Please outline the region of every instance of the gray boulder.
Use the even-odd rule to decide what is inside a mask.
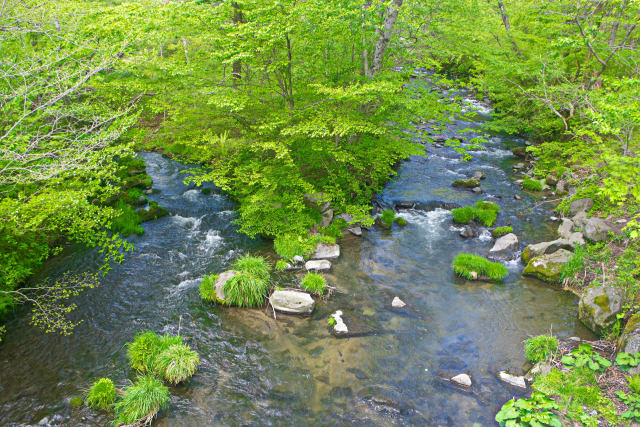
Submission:
[[[574,216],[580,212],[587,212],[593,207],[594,203],[591,198],[584,198],[573,201],[570,207],[570,212],[571,216]]]
[[[321,225],[324,227],[328,227],[331,223],[333,220],[333,209],[328,209],[322,213]]]
[[[337,219],[341,219],[348,223],[349,223],[354,220],[352,216],[345,213],[343,213],[341,214],[336,216]]]
[[[572,220],[574,223],[575,227],[577,227],[583,229],[585,226],[588,220],[587,213],[583,211],[579,211],[576,215],[573,216]]]
[[[635,313],[628,321],[617,343],[619,351],[634,354],[640,352],[640,313]],[[633,375],[640,372],[640,366],[633,367],[629,370],[629,374]]]
[[[293,257],[293,261],[298,264],[304,263],[304,259],[301,255],[297,255]]]
[[[547,254],[555,253],[559,249],[563,249],[573,251],[580,241],[577,237],[581,237],[581,233],[573,233],[574,240],[560,238],[555,240],[526,246],[522,253],[522,259],[524,263],[528,263],[532,258],[541,256]],[[583,239],[581,244],[584,244]]]
[[[550,254],[547,254],[533,258],[529,261],[522,274],[525,276],[532,276],[548,282],[559,282],[564,265],[572,258],[573,254],[565,249],[560,249]]]
[[[316,250],[312,258],[313,259],[327,259],[338,258],[340,255],[340,249],[339,245],[335,244],[330,245],[322,243],[319,243],[316,248]]]
[[[509,374],[505,371],[501,371],[498,375],[501,381],[505,382],[511,385],[521,388],[526,388],[526,382],[524,377],[520,376],[516,376]]]
[[[275,310],[286,313],[295,314],[312,314],[315,304],[315,303],[312,297],[308,294],[304,292],[292,290],[275,290],[269,298],[269,301]]]
[[[558,228],[558,234],[562,237],[567,239],[571,236],[574,225],[574,222],[570,219],[564,218],[562,219],[562,223]]]
[[[316,271],[330,270],[331,268],[331,263],[327,260],[310,260],[312,261],[307,261],[305,265],[306,270],[318,270]]]
[[[600,334],[615,323],[617,319],[617,314],[621,313],[623,308],[624,294],[620,289],[610,286],[599,286],[586,289],[579,302],[579,317],[581,321],[595,333]]]
[[[608,232],[612,230],[610,226],[606,222],[599,218],[590,218],[586,223],[584,230],[584,237],[591,241],[598,242],[606,240],[608,236]]]
[[[362,228],[359,226],[354,226],[356,227],[352,227],[348,228],[348,231],[352,234],[359,237],[362,236]]]
[[[489,256],[493,258],[504,259],[509,259],[513,258],[513,254],[518,248],[519,243],[518,238],[514,233],[509,233],[497,239],[494,245],[489,252]]]
[[[219,300],[224,301],[226,297],[224,293],[224,286],[228,280],[229,280],[237,274],[237,271],[229,270],[219,274],[214,286],[216,296]]]
[[[477,234],[473,227],[472,227],[468,225],[466,226],[464,226],[462,230],[460,232],[460,236],[464,237],[465,238],[470,238],[475,237],[478,235]]]

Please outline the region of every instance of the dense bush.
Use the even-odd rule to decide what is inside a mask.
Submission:
[[[471,280],[474,278],[472,272],[476,272],[478,277],[485,276],[497,281],[501,280],[508,275],[508,271],[505,266],[498,262],[492,262],[485,258],[471,254],[462,253],[456,256],[453,261],[452,266],[454,272],[458,275]]]

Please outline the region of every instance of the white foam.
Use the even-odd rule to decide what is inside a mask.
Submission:
[[[479,240],[484,242],[486,241],[490,241],[492,240],[492,236],[488,229],[485,229],[483,228],[478,237]]]
[[[192,202],[197,201],[201,194],[200,190],[196,189],[191,189],[184,192],[183,195],[187,200],[192,201]]]
[[[211,252],[213,249],[217,249],[222,245],[224,240],[222,236],[220,236],[220,232],[217,230],[208,230],[205,235],[204,240],[198,245],[198,249],[207,253]]]

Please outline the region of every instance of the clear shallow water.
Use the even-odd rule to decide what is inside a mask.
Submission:
[[[449,264],[458,252],[486,254],[492,245],[489,239],[461,239],[448,211],[441,209],[400,211],[410,224],[406,227],[366,232],[363,238],[348,236],[341,241],[342,255],[326,278],[338,290],[308,318],[279,315],[276,321],[268,310],[241,310],[204,305],[198,297],[198,283],[204,274],[225,270],[238,254],[252,250],[271,256],[267,242],[249,239],[235,232],[233,204],[221,194],[206,195],[182,183],[184,166],[155,154],[144,154],[158,194],[151,196],[170,211],[172,215],[146,224],[144,236],[130,238],[137,248],[121,265],[115,266],[98,288],[80,296],[75,317],[86,319],[70,337],[46,335],[28,325],[28,317],[20,317],[9,324],[5,340],[0,346],[0,419],[3,426],[36,423],[46,416],[66,425],[106,425],[111,418],[87,408],[71,408],[68,401],[101,376],[108,376],[121,386],[136,376],[128,370],[123,344],[141,329],[184,334],[201,355],[201,368],[189,383],[172,389],[171,408],[161,413],[157,426],[354,424],[359,425],[494,425],[493,417],[503,402],[520,392],[496,380],[496,372],[505,369],[517,374],[526,368],[522,347],[523,338],[552,330],[561,337],[574,335],[589,337],[576,318],[578,300],[572,295],[519,275],[523,267],[517,262],[507,264],[511,273],[503,284],[470,283],[454,277]],[[484,151],[475,152],[473,162],[462,162],[452,149],[428,147],[428,158],[415,157],[400,166],[397,178],[377,197],[382,206],[403,201],[469,203],[485,198],[501,205],[498,225],[512,224],[523,245],[552,237],[555,226],[546,220],[550,213],[512,184],[510,147],[523,142],[494,136]],[[101,259],[91,251],[74,251],[52,260],[42,275],[96,269]],[[338,339],[330,336],[325,319],[336,309],[342,309],[357,337]],[[480,169],[487,175],[481,196],[451,187],[451,181]],[[474,384],[470,391],[461,391],[442,379],[463,372],[471,374]],[[452,136],[457,129],[476,128],[485,115],[472,122],[457,122],[444,133]],[[400,311],[390,309],[392,297],[399,296],[409,305]],[[473,101],[474,108],[487,114],[487,106]],[[513,199],[515,192],[524,196],[520,201]],[[294,274],[280,279],[294,281]]]

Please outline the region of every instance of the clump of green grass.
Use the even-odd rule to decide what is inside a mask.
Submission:
[[[541,181],[532,179],[530,178],[525,178],[523,182],[522,183],[522,187],[527,190],[532,191],[542,191],[543,187],[543,183]]]
[[[452,266],[455,273],[460,276],[470,280],[474,279],[472,272],[476,272],[478,276],[486,276],[493,280],[499,281],[508,275],[508,271],[505,266],[498,262],[492,262],[485,258],[471,254],[463,253],[456,256],[453,261]]]
[[[127,354],[132,368],[142,373],[154,373],[156,366],[156,359],[159,354],[170,346],[177,344],[182,344],[183,337],[178,335],[172,336],[167,334],[160,336],[153,331],[144,331],[136,335],[133,342],[127,344]]]
[[[298,255],[303,256],[313,251],[317,242],[313,239],[306,236],[302,236],[294,234],[285,234],[276,237],[273,242],[276,253],[285,259],[289,260]]]
[[[123,200],[119,200],[116,205],[115,208],[117,212],[117,216],[112,219],[111,224],[111,230],[116,233],[118,233],[125,237],[134,234],[140,235],[144,234],[144,230],[140,224],[142,220],[139,214],[135,211]]]
[[[391,227],[396,218],[395,213],[393,210],[384,210],[381,215],[380,217],[380,221],[382,225],[388,228]]]
[[[477,201],[474,206],[466,206],[454,209],[451,211],[455,222],[461,224],[469,224],[472,220],[477,220],[487,227],[491,227],[497,218],[497,215],[500,209],[498,205],[491,202],[481,201]]]
[[[224,288],[225,302],[230,305],[241,307],[254,307],[263,305],[270,285],[267,281],[246,272],[240,272],[226,282]]]
[[[275,268],[276,271],[281,272],[287,270],[288,266],[289,268],[289,263],[283,259],[279,259],[276,263]]]
[[[244,255],[235,260],[233,264],[233,270],[243,272],[255,277],[264,281],[268,281],[270,277],[269,266],[266,260],[262,257],[258,256]]]
[[[199,286],[200,294],[201,299],[208,302],[213,302],[217,301],[217,296],[215,290],[215,284],[219,275],[213,274],[203,278]]]
[[[93,384],[87,393],[85,400],[87,405],[97,409],[106,410],[110,409],[116,399],[117,394],[116,389],[111,379],[107,378],[102,378],[93,383]]]
[[[536,363],[544,361],[556,351],[558,347],[558,339],[551,335],[538,335],[525,340],[525,355],[528,361],[532,363]]]
[[[200,362],[198,353],[186,345],[181,343],[172,345],[160,353],[157,357],[155,363],[155,367],[156,373],[170,383],[175,385],[191,377],[195,371]]]
[[[501,227],[497,227],[491,231],[492,237],[497,238],[513,232],[513,228],[510,226],[505,226]]]
[[[136,426],[150,425],[152,421],[160,410],[167,406],[170,400],[169,389],[158,379],[149,375],[144,376],[139,376],[134,384],[126,388],[120,400],[114,404],[115,416],[114,425],[138,425]]]
[[[341,218],[337,218],[327,227],[323,227],[319,230],[323,235],[330,236],[337,239],[343,237],[342,229],[346,228],[348,224],[345,220]]]
[[[301,285],[305,290],[309,291],[318,295],[322,295],[325,293],[327,285],[326,280],[322,275],[312,272],[308,272],[301,281]]]

